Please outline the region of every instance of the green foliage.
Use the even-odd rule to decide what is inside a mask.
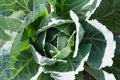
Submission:
[[[0,24],[0,41],[4,43],[5,42],[12,39],[12,38],[16,36],[11,35],[14,33],[12,32],[17,32],[19,28],[22,24],[22,20],[21,20],[25,14],[21,11],[19,11],[13,14],[9,17],[5,17],[2,15],[0,15],[0,21],[1,19]],[[17,15],[14,17],[12,17],[12,15]],[[0,45],[3,45],[1,42]],[[21,17],[21,15],[22,15],[22,16]]]
[[[120,79],[119,75],[120,73],[119,61],[120,53],[120,40],[118,36],[115,39],[117,43],[115,54],[115,56],[113,59],[113,64],[111,67],[101,68],[102,63],[105,56],[105,51],[107,43],[108,43],[103,33],[98,29],[94,26],[90,24],[87,18],[89,16],[88,12],[92,12],[95,8],[98,0],[94,0],[91,4],[87,4],[93,0],[36,0],[1,0],[0,5],[0,80],[35,80],[32,78],[36,77],[36,80],[67,80],[65,79],[74,80],[85,80],[85,75],[82,71],[84,70],[91,75],[94,79],[99,80],[106,80],[105,76],[103,72],[104,70],[115,75],[116,79]],[[102,0],[100,5],[92,15],[90,19],[96,19],[100,22],[107,26],[111,31],[120,34],[119,27],[119,0],[115,1],[109,0],[108,1]],[[17,35],[11,36],[14,31]],[[53,7],[54,11],[51,11]],[[67,77],[71,77],[70,79]],[[37,69],[42,69],[40,70]]]
[[[102,0],[101,4],[97,9],[93,15],[92,14],[91,19],[96,19],[102,23],[102,24],[106,25],[106,27],[112,31],[112,32],[120,34],[120,23],[119,25],[120,19],[119,20],[120,16],[119,14],[120,12],[120,0],[115,0],[117,1],[113,0]]]
[[[102,62],[102,59],[104,55],[106,44],[106,42],[103,35],[96,29],[94,27],[87,23],[86,23],[83,25],[85,30],[86,31],[84,40],[82,40],[88,42],[92,43],[92,49],[91,49],[89,57],[87,62],[88,64],[89,65],[94,68],[96,69],[100,69],[99,68]]]
[[[120,78],[120,65],[119,67],[120,61],[119,63],[120,57],[120,37],[116,35],[115,36],[116,44],[115,57],[113,59],[114,62],[112,66],[110,67],[103,68],[107,71],[107,72],[112,73],[115,75],[116,79],[117,80],[119,80]]]
[[[50,75],[51,74],[41,73],[38,79],[39,80],[54,80],[54,79],[50,77]]]
[[[19,11],[20,10],[25,11],[23,12],[28,13],[34,9],[32,8],[39,4],[43,4],[48,5],[47,2],[47,0],[33,0],[35,1],[31,0],[1,0],[0,5],[0,14],[5,15],[3,16],[8,16],[14,13],[15,12]]]
[[[88,66],[85,65],[85,70],[90,74],[97,80],[105,80],[104,75],[102,71],[103,70],[97,70]]]
[[[57,0],[57,1],[56,5],[57,3],[56,12],[59,16],[62,16],[64,18],[70,18],[69,13],[70,10],[73,10],[78,16],[79,14],[78,18],[79,16],[80,20],[84,20],[86,17],[86,15],[88,11],[92,11],[95,7],[96,3],[97,0],[94,0],[94,2],[92,4],[86,5],[90,0],[79,0],[73,1],[75,0]]]

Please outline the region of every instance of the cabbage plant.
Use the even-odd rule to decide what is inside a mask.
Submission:
[[[0,5],[0,80],[92,80],[119,80],[120,69],[119,64],[120,48],[119,50],[120,44],[120,39],[119,35],[120,33],[119,22],[120,14],[119,16],[120,1],[118,0],[78,0],[8,0],[1,0]]]

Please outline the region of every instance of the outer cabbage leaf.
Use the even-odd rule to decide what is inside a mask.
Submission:
[[[58,15],[63,17],[64,18],[70,18],[69,13],[70,10],[72,10],[79,16],[80,20],[84,20],[88,15],[87,14],[88,10],[90,12],[95,8],[96,2],[98,0],[75,0],[77,1],[71,0],[57,0],[56,3],[56,12]]]
[[[100,65],[101,67],[103,57],[105,52],[106,42],[106,41],[102,33],[95,28],[89,24],[85,22],[83,26],[83,27],[85,31],[85,36],[83,40],[83,42],[88,42],[92,43],[92,48],[88,59],[87,64],[91,66],[92,68],[99,69]]]
[[[103,74],[102,70],[97,70],[90,67],[86,65],[84,66],[85,70],[86,71],[91,75],[97,80],[105,80],[104,76],[104,72]]]
[[[31,52],[29,51],[32,51],[28,48],[30,48],[28,40],[21,40],[21,38],[23,34],[25,27],[29,26],[30,24],[32,25],[36,19],[39,19],[47,15],[47,10],[43,4],[39,4],[41,5],[36,6],[32,12],[27,16],[22,26],[20,27],[22,27],[18,32],[18,34],[13,44],[13,46],[11,50],[11,51],[10,55],[8,52],[8,54],[4,54],[1,56],[1,60],[0,64],[1,66],[1,70],[0,72],[2,72],[1,79],[4,80],[19,80],[24,79],[22,80],[26,79],[29,80],[31,77],[32,76],[37,72],[38,67],[34,60]]]
[[[41,73],[38,79],[36,80],[55,80],[49,75],[51,74],[45,73]]]
[[[34,7],[39,4],[45,4],[47,8],[48,5],[49,7],[48,0],[1,0],[0,3],[0,14],[5,15],[3,16],[8,16],[12,14],[17,11],[21,10],[25,12],[26,14],[33,10],[33,6]]]
[[[80,72],[76,75],[75,76],[75,80],[84,80],[84,76],[82,72]]]
[[[17,12],[12,15],[13,16],[5,17],[1,15],[0,18],[1,22],[0,20],[0,53],[2,56],[2,50],[6,50],[12,48],[9,46],[8,48],[7,44],[10,45],[12,45],[13,42],[15,37],[16,37],[16,35],[19,29],[23,22],[22,21],[23,17],[25,16],[24,12],[20,11]]]
[[[24,50],[26,51],[22,51],[19,55],[20,56],[17,56],[14,60],[16,61],[11,61],[10,63],[10,58],[13,57],[15,57],[10,55],[11,54],[4,55],[0,57],[2,60],[2,61],[0,61],[0,63],[2,62],[2,64],[0,64],[0,67],[1,65],[0,74],[0,79],[3,80],[22,80],[20,79],[25,80],[23,79],[29,80],[31,77],[32,76],[37,72],[38,66],[35,62],[31,53],[29,51],[31,50]]]
[[[13,38],[12,37],[11,34],[12,34],[12,32],[17,32],[20,27],[22,25],[22,21],[20,20],[9,17],[0,16],[0,19],[1,21],[0,21],[0,39],[2,39],[3,41],[7,41]],[[11,37],[11,38],[10,38]]]
[[[120,14],[120,0],[102,0],[101,4],[100,5],[95,12],[91,17],[90,19],[96,19],[103,24],[110,30],[115,33],[116,33],[120,34],[120,26],[119,28],[120,24],[119,25],[120,20],[119,18],[120,18],[119,12]]]

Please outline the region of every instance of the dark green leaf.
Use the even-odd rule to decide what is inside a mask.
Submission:
[[[23,79],[29,80],[34,74],[35,76],[36,71],[37,73],[38,66],[35,62],[33,57],[31,53],[29,51],[31,50],[24,50],[26,51],[22,51],[17,57],[16,55],[11,57],[11,55],[9,54],[4,55],[1,57],[0,58],[2,58],[2,65],[0,61],[0,64],[1,68],[0,71],[0,79],[3,80],[22,80],[20,79],[25,80]],[[15,65],[10,65],[13,64]],[[12,61],[11,59],[12,57]],[[11,62],[8,62],[9,61]]]
[[[39,4],[45,4],[46,6],[50,5],[46,2],[49,0],[1,0],[0,3],[0,14],[5,15],[3,16],[8,16],[12,14],[17,11],[21,10],[25,12],[26,13],[28,13],[34,9],[32,8]]]
[[[59,31],[53,28],[48,30],[47,31],[47,37],[46,41],[49,42],[53,41],[60,33]]]
[[[41,73],[38,79],[36,80],[54,80],[50,75],[49,73]]]
[[[84,76],[82,72],[80,72],[76,75],[74,76],[76,77],[75,80],[84,80]]]
[[[120,56],[120,36],[119,35],[117,36],[114,35],[116,43],[116,47],[115,54],[115,58],[118,58],[119,60]]]
[[[91,0],[57,0],[56,7],[56,13],[60,16],[62,16],[64,18],[70,18],[69,13],[70,10],[72,10],[77,14],[78,14],[81,20],[85,19],[86,15],[87,12],[93,10],[96,4],[96,1],[98,0],[94,0],[94,2],[90,5],[85,6],[87,7],[83,7]]]
[[[86,71],[91,75],[97,80],[105,80],[104,75],[105,74],[101,71],[103,70],[97,70],[86,65],[85,66],[85,71]]]
[[[99,69],[100,65],[102,64],[102,60],[105,52],[106,42],[105,38],[104,38],[103,34],[96,29],[94,27],[87,23],[84,23],[83,27],[84,27],[85,32],[85,36],[83,40],[83,42],[87,42],[92,43],[92,48],[90,52],[90,54],[87,62],[92,68]]]
[[[119,24],[120,20],[120,13],[119,15],[120,11],[120,0],[102,0],[101,4],[100,5],[95,12],[91,17],[91,19],[96,19],[103,24],[109,29],[113,32],[115,33],[119,33],[120,35],[120,22]]]
[[[35,47],[37,51],[41,53],[41,55],[45,55],[44,56],[46,55],[44,51],[45,50],[45,46],[46,36],[46,32],[41,32],[43,33],[40,33],[38,37],[35,41],[31,42],[34,47]]]

